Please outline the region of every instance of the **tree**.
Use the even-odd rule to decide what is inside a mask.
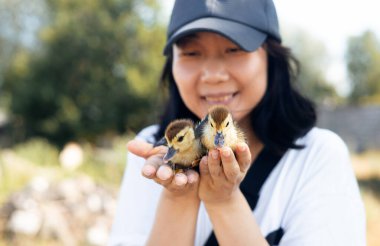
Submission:
[[[327,63],[328,57],[325,46],[305,32],[301,30],[292,30],[288,29],[284,36],[285,42],[292,50],[300,63],[300,72],[296,83],[301,92],[319,104],[325,103],[327,101],[336,101],[337,95],[335,88],[327,81],[325,73],[328,62]]]
[[[348,47],[346,52],[347,68],[351,84],[351,92],[349,96],[349,102],[353,104],[368,103],[380,103],[380,69],[379,71],[380,63],[380,44],[374,33],[370,31],[367,31],[357,37],[351,37],[348,41]]]
[[[9,62],[17,51],[17,50],[29,45],[29,48],[33,49],[33,41],[31,38],[45,16],[44,13],[44,7],[43,0],[26,1],[4,0],[0,0],[0,4],[1,8],[0,13],[0,89],[3,78],[3,72],[9,67]]]
[[[158,21],[158,7],[155,1],[117,0],[103,0],[99,1],[85,0],[46,0],[49,21],[39,34],[40,48],[33,51],[23,50],[19,51],[6,74],[4,87],[11,99],[9,107],[12,114],[12,124],[15,128],[15,137],[22,139],[32,136],[43,136],[59,144],[74,139],[86,139],[93,140],[101,134],[123,132],[127,129],[137,129],[153,118],[151,113],[155,100],[156,90],[154,90],[162,61],[161,50],[164,40],[164,32]]]

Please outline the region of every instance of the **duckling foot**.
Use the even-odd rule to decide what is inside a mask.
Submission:
[[[199,164],[201,160],[201,158],[194,160],[191,165],[192,169],[193,168],[199,165]]]

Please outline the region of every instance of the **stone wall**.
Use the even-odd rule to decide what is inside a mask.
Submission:
[[[341,136],[351,150],[355,152],[361,152],[367,150],[380,150],[380,106],[349,107],[344,107],[332,108],[322,107],[319,109],[318,126],[329,129]]]
[[[91,178],[84,176],[74,178],[70,178],[57,182],[52,182],[43,177],[35,177],[26,187],[10,196],[8,200],[4,204],[0,206],[0,236],[8,245],[102,245],[106,245],[111,228],[113,218],[116,205],[116,193],[115,191],[97,184]]]

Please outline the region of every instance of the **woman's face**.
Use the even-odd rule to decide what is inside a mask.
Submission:
[[[173,63],[172,72],[181,96],[186,106],[201,119],[207,114],[209,106],[220,104],[226,105],[232,113],[235,120],[240,121],[248,116],[251,111],[259,102],[262,98],[266,90],[267,82],[267,58],[266,51],[261,47],[253,52],[248,52],[244,51],[231,41],[217,34],[209,32],[200,32],[182,39],[173,47]]]

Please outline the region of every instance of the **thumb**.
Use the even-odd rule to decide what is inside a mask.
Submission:
[[[150,144],[142,140],[137,139],[133,139],[127,143],[127,150],[134,154],[141,157],[146,158],[149,156],[149,153],[153,148],[152,144]]]
[[[165,146],[160,146],[153,148],[153,145],[145,141],[138,139],[133,139],[127,143],[127,149],[132,153],[145,159],[153,155],[158,154],[166,153],[167,149]]]

